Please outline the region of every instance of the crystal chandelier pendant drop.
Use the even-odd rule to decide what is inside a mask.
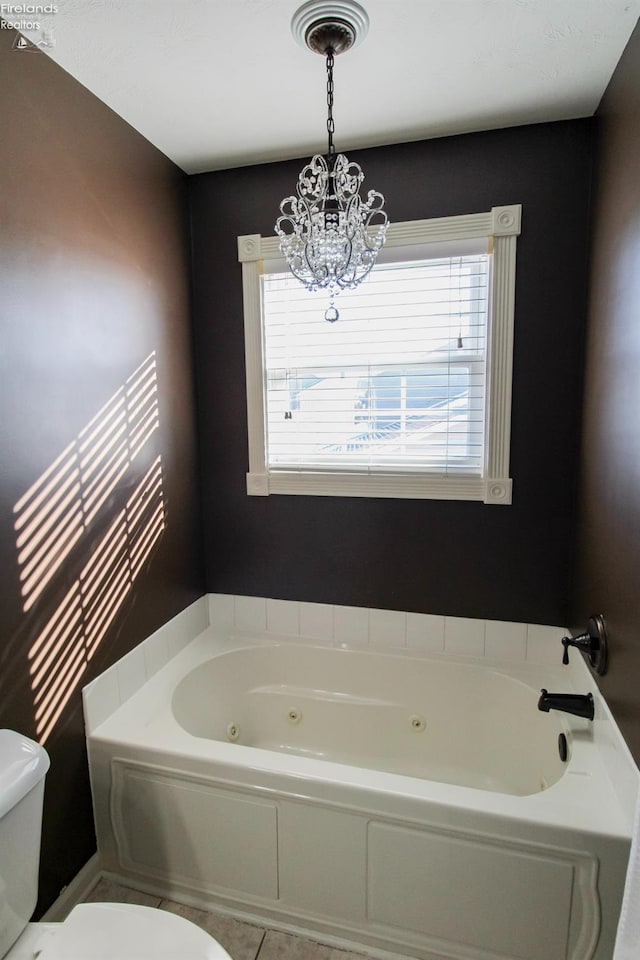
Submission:
[[[297,195],[282,200],[275,229],[280,241],[280,248],[292,272],[310,292],[326,288],[329,296],[329,306],[324,314],[327,321],[334,322],[340,317],[334,302],[341,290],[356,287],[369,273],[385,240],[388,222],[382,193],[370,189],[365,200],[359,193],[365,176],[360,166],[342,154],[336,154],[333,142],[333,69],[335,56],[351,47],[368,24],[366,12],[357,4],[347,0],[336,2],[310,0],[294,15],[292,30],[310,49],[325,56],[327,73],[328,139],[327,156],[315,155],[301,171],[297,182]]]

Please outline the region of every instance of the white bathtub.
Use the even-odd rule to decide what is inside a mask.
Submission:
[[[444,960],[611,960],[630,842],[633,812],[614,791],[589,720],[536,710],[541,687],[569,692],[577,672],[521,664],[512,667],[398,653],[383,654],[243,637],[219,638],[210,629],[195,640],[88,737],[98,843],[105,870],[112,876],[162,895],[320,937],[328,943],[359,945],[373,954]],[[558,734],[566,735],[570,757],[563,763],[558,753]],[[596,721],[604,709],[596,694]]]

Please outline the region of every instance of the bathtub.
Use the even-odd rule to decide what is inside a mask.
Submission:
[[[614,788],[607,772],[613,741],[595,735],[608,714],[593,685],[597,722],[536,710],[541,688],[584,691],[589,675],[524,663],[511,665],[397,652],[340,649],[268,637],[220,636],[211,628],[194,640],[87,737],[99,852],[107,875],[140,889],[376,955],[439,960],[611,960],[630,844],[633,811]],[[562,760],[558,741],[564,737],[568,752]]]

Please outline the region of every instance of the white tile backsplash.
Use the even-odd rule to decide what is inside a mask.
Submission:
[[[148,679],[165,666],[169,659],[169,649],[168,638],[165,632],[161,630],[155,633],[144,642],[143,651],[146,674]]]
[[[300,633],[299,610],[299,604],[295,601],[267,599],[266,604],[266,619],[268,632],[293,636],[298,636]]]
[[[561,640],[567,631],[561,627],[529,624],[527,627],[526,658],[528,662],[539,664],[551,664],[556,665],[561,662],[563,650]]]
[[[378,609],[369,609],[369,643],[372,646],[385,648],[406,647],[406,613],[402,612]]]
[[[114,665],[98,677],[83,689],[83,706],[85,718],[85,726],[88,733],[92,732],[120,706],[120,694],[116,666]]]
[[[155,653],[155,659],[159,663],[163,658],[165,663],[179,652],[192,639],[206,629],[210,621],[208,609],[207,599],[202,597],[163,625],[148,639],[157,638],[158,649]],[[164,659],[164,649],[165,642],[167,654]]]
[[[300,633],[302,637],[328,642],[333,640],[334,607],[328,604],[301,602],[299,606],[300,610]]]
[[[208,604],[209,622],[218,626],[221,631],[225,632],[229,632],[233,631],[234,625],[234,617],[235,599],[233,595],[221,594],[208,594]]]
[[[360,647],[367,646],[369,638],[369,612],[367,608],[340,606],[334,606],[334,645]]]
[[[483,657],[484,653],[485,621],[468,618],[445,617],[445,652],[450,654],[466,656]]]
[[[167,635],[168,660],[170,660],[175,656],[196,636],[204,630],[208,625],[208,621],[204,627],[200,627],[189,636],[186,631],[181,633],[174,631]]]
[[[170,656],[171,650],[176,648],[181,649],[185,644],[185,637],[187,643],[202,632],[209,626],[210,620],[207,601],[207,597],[203,596],[191,604],[173,618],[161,629],[167,631]]]
[[[138,690],[174,656],[209,625],[209,605],[207,597],[201,597],[161,627],[108,669],[83,688],[83,706],[86,731],[90,733]]]
[[[487,620],[485,627],[485,650],[484,655],[491,658],[512,661],[525,661],[526,655],[527,625],[522,623]]]
[[[444,616],[409,612],[406,616],[407,646],[411,649],[427,653],[442,653],[444,649],[444,626],[445,620]]]
[[[267,629],[266,615],[267,600],[263,598],[248,596],[236,596],[234,599],[234,622],[235,630],[239,632],[262,632]]]
[[[116,670],[118,681],[120,703],[123,703],[141,688],[148,678],[145,662],[143,646],[139,645],[116,663]]]

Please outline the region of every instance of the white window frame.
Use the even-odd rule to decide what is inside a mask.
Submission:
[[[247,475],[247,494],[263,496],[272,494],[461,500],[473,500],[491,504],[510,504],[512,499],[512,481],[509,475],[516,248],[521,222],[521,205],[495,207],[484,213],[390,224],[384,250],[390,248],[393,259],[403,260],[402,247],[406,248],[406,259],[414,258],[417,245],[447,245],[486,237],[488,250],[493,254],[490,274],[485,415],[485,444],[483,469],[480,476],[434,473],[422,471],[396,473],[349,470],[272,469],[267,468],[265,404],[266,389],[263,338],[261,274],[282,271],[284,264],[277,237],[263,237],[259,234],[238,237],[238,258],[242,265],[248,428],[249,471]]]

